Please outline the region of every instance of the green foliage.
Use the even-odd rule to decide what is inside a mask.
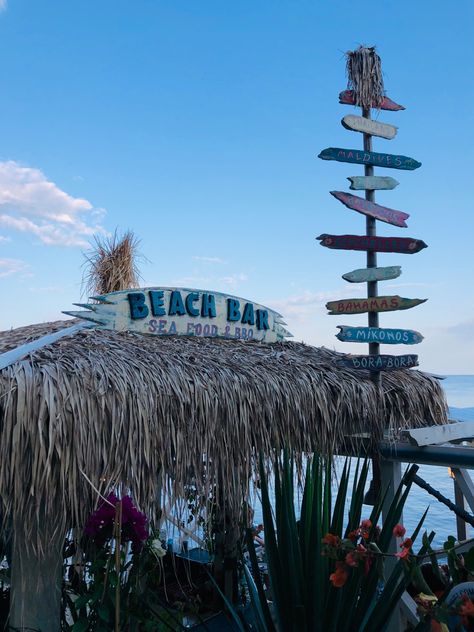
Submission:
[[[369,469],[367,461],[357,466],[352,486],[347,523],[344,529],[345,510],[350,479],[350,462],[345,462],[335,499],[333,499],[331,485],[332,463],[317,456],[307,464],[300,516],[298,521],[294,506],[294,466],[286,452],[274,466],[275,509],[271,507],[268,483],[263,460],[260,464],[260,473],[263,517],[265,530],[265,546],[275,619],[274,623],[268,609],[255,555],[251,533],[247,535],[254,581],[249,583],[251,600],[256,605],[259,632],[332,632],[379,632],[384,629],[397,603],[411,579],[411,573],[406,560],[390,557],[390,569],[384,561],[383,551],[387,550],[407,498],[416,466],[410,468],[396,492],[381,530],[377,525],[381,515],[384,498],[380,498],[371,511],[370,522],[366,521],[365,547],[357,548],[354,532],[360,530],[364,492]],[[359,552],[366,562],[349,567],[338,556],[340,550]],[[330,534],[338,544],[338,549],[323,544],[326,534]],[[417,537],[426,513],[412,536],[412,542]],[[330,576],[337,584],[338,572],[342,582],[338,588],[330,582]]]

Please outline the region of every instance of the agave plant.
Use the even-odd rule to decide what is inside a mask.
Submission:
[[[408,469],[392,501],[382,527],[378,526],[385,496],[379,497],[368,519],[361,522],[365,529],[366,558],[370,563],[346,565],[328,554],[328,542],[346,543],[350,547],[354,539],[352,534],[360,532],[364,491],[369,468],[368,462],[357,463],[346,521],[345,511],[350,479],[350,461],[346,460],[339,482],[337,493],[333,499],[331,486],[333,470],[331,461],[315,456],[307,466],[299,520],[294,508],[294,464],[286,452],[277,462],[274,471],[275,502],[272,510],[264,464],[260,463],[261,491],[265,538],[265,546],[272,597],[272,615],[260,576],[251,530],[246,533],[252,568],[252,574],[245,568],[255,620],[252,629],[257,628],[259,632],[355,632],[380,632],[385,628],[398,602],[417,569],[416,561],[409,564],[406,558],[426,516],[425,512],[411,538],[407,539],[398,557],[390,556],[391,569],[386,568],[384,551],[388,549],[401,516],[417,466]],[[427,536],[428,546],[434,534]]]

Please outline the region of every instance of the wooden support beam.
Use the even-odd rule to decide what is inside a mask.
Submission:
[[[472,513],[474,513],[474,484],[468,471],[464,469],[458,468],[451,468],[452,473],[457,484]]]
[[[444,444],[454,440],[471,440],[474,436],[474,421],[465,422],[451,423],[446,425],[432,426],[423,428],[411,429],[402,431],[402,436],[407,438],[411,444],[419,447]]]

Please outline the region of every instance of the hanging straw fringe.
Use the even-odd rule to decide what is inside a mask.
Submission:
[[[346,70],[348,78],[348,89],[353,90],[355,99],[355,104],[365,109],[369,109],[372,107],[380,108],[384,95],[384,86],[381,65],[381,60],[374,47],[368,47],[360,46],[357,50],[346,52]]]

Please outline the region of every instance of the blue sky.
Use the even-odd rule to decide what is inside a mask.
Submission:
[[[376,45],[382,58],[387,95],[406,106],[405,112],[380,112],[379,120],[400,126],[396,140],[375,139],[373,149],[412,156],[424,164],[415,172],[379,170],[400,180],[397,190],[377,193],[379,203],[410,213],[407,230],[378,223],[378,234],[422,238],[430,247],[415,255],[379,255],[379,265],[402,265],[403,276],[380,287],[380,293],[430,299],[427,303],[408,311],[381,315],[381,325],[416,329],[426,337],[416,349],[423,369],[444,373],[473,373],[474,352],[474,276],[472,187],[474,114],[473,55],[474,2],[461,0],[449,6],[433,1],[376,3],[363,11],[357,2],[258,1],[106,0],[0,1],[0,282],[3,292],[0,329],[61,318],[61,311],[81,299],[83,251],[93,235],[132,228],[141,240],[143,285],[180,285],[233,293],[280,310],[296,339],[349,352],[366,353],[365,345],[347,345],[336,340],[337,324],[365,324],[366,316],[326,316],[326,301],[360,295],[363,290],[340,279],[343,273],[365,265],[363,253],[334,251],[320,247],[315,237],[322,233],[364,233],[364,219],[328,195],[330,190],[348,190],[347,176],[361,174],[361,167],[319,161],[316,156],[325,146],[361,147],[362,137],[341,127],[340,118],[357,110],[338,104],[337,93],[345,87],[344,52],[361,44]],[[405,353],[405,347],[392,347],[386,352]]]

